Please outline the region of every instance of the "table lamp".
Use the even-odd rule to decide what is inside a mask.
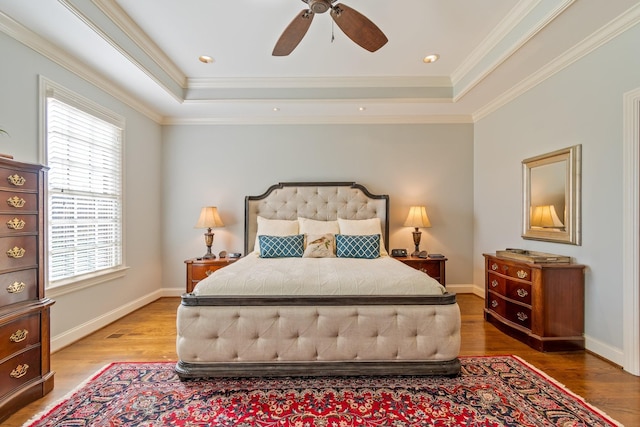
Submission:
[[[420,252],[419,246],[421,239],[421,231],[419,231],[419,228],[427,228],[431,227],[430,221],[427,215],[425,206],[412,206],[410,208],[408,216],[403,226],[412,227],[416,228],[413,232],[413,239],[415,247],[415,251],[410,255],[417,256]]]
[[[217,207],[210,206],[201,208],[200,216],[196,225],[195,228],[206,228],[208,232],[204,233],[206,246],[207,246],[207,253],[201,258],[206,259],[215,259],[216,255],[212,253],[211,249],[214,238],[214,233],[212,232],[212,228],[219,227],[223,227],[224,225],[217,211]]]

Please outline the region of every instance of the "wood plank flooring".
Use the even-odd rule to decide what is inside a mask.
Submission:
[[[640,378],[627,373],[612,364],[586,352],[540,353],[502,333],[483,319],[483,299],[469,294],[459,294],[458,299],[462,314],[462,344],[461,355],[496,355],[515,354],[554,378],[587,401],[626,426],[640,426]],[[177,357],[175,351],[175,321],[179,298],[162,298],[125,317],[52,355],[52,367],[55,372],[55,389],[43,398],[20,410],[1,425],[8,427],[18,427],[67,394],[105,365],[115,361],[175,361]]]

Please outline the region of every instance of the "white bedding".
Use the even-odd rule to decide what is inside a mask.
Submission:
[[[372,259],[340,258],[261,258],[254,252],[222,269],[218,270],[197,284],[193,292],[196,295],[333,295],[442,295],[447,291],[439,282],[427,275],[388,256]]]

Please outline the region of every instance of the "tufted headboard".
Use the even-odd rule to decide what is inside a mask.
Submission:
[[[383,240],[388,251],[389,213],[389,195],[372,195],[364,186],[351,182],[312,182],[306,183],[292,182],[273,185],[263,194],[256,196],[245,196],[245,234],[244,253],[248,255],[253,249],[257,232],[257,216],[272,219],[280,219],[293,220],[300,217],[318,220],[355,219],[361,219],[380,218],[383,230]]]

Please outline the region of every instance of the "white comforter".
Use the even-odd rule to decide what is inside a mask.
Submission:
[[[252,253],[222,269],[217,270],[207,278],[198,283],[193,292],[196,295],[441,295],[446,292],[444,287],[437,281],[429,276],[390,257],[386,256],[374,259],[334,258],[276,258],[268,259],[260,258],[256,253]]]

